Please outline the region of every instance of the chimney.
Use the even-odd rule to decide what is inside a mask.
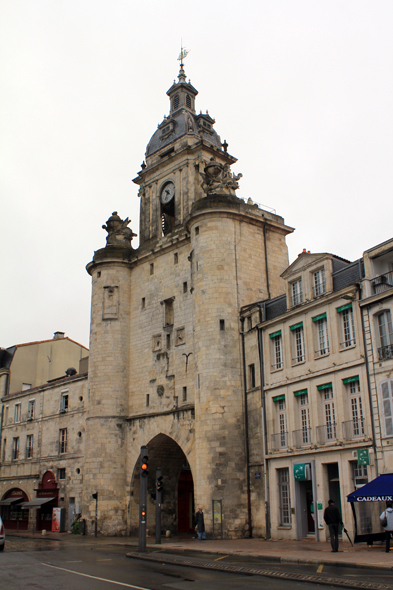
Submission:
[[[56,339],[61,339],[65,337],[65,333],[63,332],[58,331],[54,333],[54,335],[53,339],[58,340]]]

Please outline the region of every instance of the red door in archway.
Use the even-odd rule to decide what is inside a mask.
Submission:
[[[178,492],[178,533],[192,532],[194,526],[193,522],[194,510],[194,498],[193,481],[191,471],[187,470],[182,471],[179,479]]]

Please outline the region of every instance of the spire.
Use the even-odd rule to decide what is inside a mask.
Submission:
[[[186,77],[184,69],[184,65],[183,61],[188,54],[190,52],[184,48],[183,49],[182,42],[181,43],[181,50],[179,55],[177,59],[180,61],[180,69],[178,77],[179,81],[179,83],[186,83]]]

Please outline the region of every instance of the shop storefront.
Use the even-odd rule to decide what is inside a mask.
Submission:
[[[47,471],[43,477],[36,492],[36,498],[28,502],[23,502],[21,506],[23,509],[32,510],[36,510],[36,515],[34,527],[36,531],[45,530],[51,530],[52,526],[53,508],[58,507],[58,486],[53,472]]]
[[[18,488],[13,488],[5,494],[4,498],[0,502],[0,514],[2,518],[4,526],[6,530],[28,530],[28,518],[29,514],[28,510],[22,508],[22,504],[28,500],[28,497],[25,492]]]

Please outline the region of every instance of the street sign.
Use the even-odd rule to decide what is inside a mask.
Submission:
[[[370,465],[369,454],[369,450],[367,449],[358,449],[357,452],[357,459],[358,465]]]

